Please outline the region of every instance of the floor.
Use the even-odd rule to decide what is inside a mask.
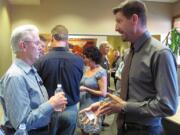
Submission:
[[[115,115],[109,115],[111,116],[107,116],[105,120],[106,122],[110,124],[110,127],[105,127],[100,135],[117,135],[116,131],[117,133],[116,122],[116,117],[114,121],[114,119]]]

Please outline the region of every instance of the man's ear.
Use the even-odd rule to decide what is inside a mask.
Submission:
[[[133,14],[131,18],[131,20],[133,25],[137,25],[139,21],[139,18],[137,14]]]
[[[22,41],[20,41],[18,45],[20,49],[21,50],[27,49],[26,48],[26,46],[24,42]]]

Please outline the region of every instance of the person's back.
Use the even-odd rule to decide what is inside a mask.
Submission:
[[[52,48],[48,54],[41,58],[35,63],[35,67],[36,67],[39,74],[42,78],[42,79],[50,97],[53,95],[56,88],[57,84],[62,84],[62,87],[64,91],[68,101],[68,105],[63,113],[59,113],[57,112],[55,113],[51,122],[52,124],[50,130],[51,128],[51,135],[61,134],[62,135],[73,135],[76,127],[77,115],[78,110],[77,109],[77,104],[79,100],[80,93],[79,89],[80,81],[82,77],[83,73],[83,59],[73,54],[68,51],[68,31],[65,27],[61,25],[57,25],[52,29],[51,34],[52,32],[52,37],[51,44]]]
[[[48,54],[41,58],[36,62],[35,67],[37,68],[38,72],[42,79],[44,84],[47,89],[48,95],[51,97],[53,95],[58,83],[62,84],[62,86],[66,95],[68,99],[68,105],[72,105],[77,103],[79,100],[79,87],[80,81],[82,77],[83,73],[82,69],[83,67],[83,60],[79,57],[78,56],[71,53],[65,48],[63,47],[53,47]]]

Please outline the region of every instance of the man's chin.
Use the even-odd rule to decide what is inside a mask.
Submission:
[[[127,42],[128,41],[127,38],[122,35],[121,37],[123,42]]]

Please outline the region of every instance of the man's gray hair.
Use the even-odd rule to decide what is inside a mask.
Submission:
[[[99,49],[107,46],[108,47],[110,47],[110,45],[108,41],[102,41],[99,46]]]
[[[38,28],[34,25],[23,25],[16,27],[12,32],[10,42],[11,40],[11,46],[14,53],[18,53],[16,52],[20,51],[19,44],[20,41],[24,41],[30,39],[33,32],[37,32],[37,33],[39,32]]]

